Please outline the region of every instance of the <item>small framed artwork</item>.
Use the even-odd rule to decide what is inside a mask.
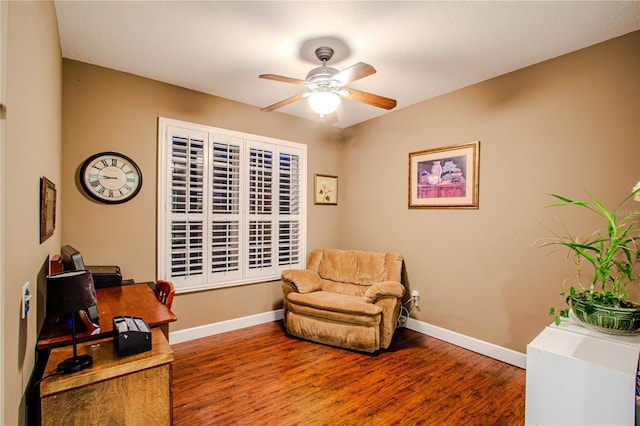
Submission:
[[[409,154],[409,181],[408,208],[413,209],[478,209],[479,203],[479,157],[480,141],[414,152]]]
[[[329,175],[315,174],[314,177],[314,204],[323,205],[338,205],[338,177]]]
[[[56,189],[54,184],[43,176],[40,180],[40,244],[53,235],[55,227],[56,211]]]

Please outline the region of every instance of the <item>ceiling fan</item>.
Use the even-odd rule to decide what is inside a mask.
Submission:
[[[332,58],[334,51],[331,47],[321,46],[315,50],[316,57],[322,62],[322,66],[313,69],[308,73],[306,80],[302,80],[273,74],[261,74],[260,78],[305,86],[309,90],[261,109],[263,111],[272,111],[304,98],[308,98],[309,106],[322,117],[331,114],[336,111],[340,103],[340,99],[343,98],[389,110],[396,106],[396,100],[354,89],[345,86],[355,81],[377,72],[370,64],[359,62],[341,71],[331,67],[327,67],[326,63]]]

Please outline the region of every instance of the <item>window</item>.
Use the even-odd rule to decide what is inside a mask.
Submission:
[[[290,268],[303,268],[306,257],[306,181],[306,145],[162,118],[159,120],[158,191],[158,278],[173,281],[177,292],[191,291],[278,279],[282,270]]]

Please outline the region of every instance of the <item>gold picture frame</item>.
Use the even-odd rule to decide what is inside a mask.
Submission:
[[[338,205],[338,177],[329,175],[319,174],[314,174],[314,204],[319,205]]]
[[[409,160],[408,205],[409,209],[479,209],[479,160],[480,140],[469,143],[449,146],[409,153]]]
[[[51,181],[44,177],[41,177],[40,182],[40,243],[42,243],[52,236],[55,230],[56,208],[56,187]]]

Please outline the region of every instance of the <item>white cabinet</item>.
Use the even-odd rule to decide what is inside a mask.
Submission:
[[[527,346],[525,425],[618,425],[633,426],[635,421],[635,391],[640,349],[640,336],[612,336],[587,329],[569,320],[564,319],[560,326],[549,325]]]

